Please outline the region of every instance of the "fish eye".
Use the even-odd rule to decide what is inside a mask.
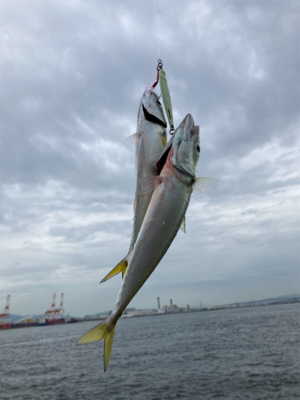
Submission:
[[[194,148],[195,153],[198,158],[200,154],[200,147],[199,143],[195,143]]]

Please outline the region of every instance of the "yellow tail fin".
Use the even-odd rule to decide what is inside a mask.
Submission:
[[[110,357],[114,337],[115,329],[115,324],[108,324],[107,319],[93,328],[85,334],[77,341],[77,345],[87,344],[98,341],[104,339],[104,372],[107,369]]]
[[[109,272],[110,273],[106,275],[100,283],[101,283],[107,280],[121,272],[122,272],[122,278],[124,277],[128,264],[127,260],[124,258],[120,263]]]

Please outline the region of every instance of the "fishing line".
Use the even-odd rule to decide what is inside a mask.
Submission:
[[[154,0],[154,9],[155,13],[156,29],[157,42],[158,50],[158,58],[160,58],[160,48],[159,37],[158,20],[157,15],[156,0]]]
[[[170,127],[169,134],[173,135],[175,131],[174,128],[174,124],[172,108],[171,99],[169,90],[167,82],[166,75],[163,69],[163,64],[160,58],[160,48],[159,37],[158,20],[157,13],[156,0],[154,0],[154,6],[156,25],[156,31],[158,50],[158,56],[159,56],[158,60],[157,71],[157,78],[156,80],[150,89],[152,92],[159,81],[160,83],[161,95],[163,100],[164,106],[167,116]]]

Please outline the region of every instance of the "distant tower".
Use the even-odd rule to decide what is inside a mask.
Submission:
[[[0,314],[0,328],[6,329],[4,328],[10,328],[10,314],[9,310],[10,306],[10,295],[7,295],[6,301],[6,305],[4,309],[4,312]]]
[[[170,306],[174,305],[173,304],[172,299],[170,299]]]
[[[59,309],[61,314],[64,314],[65,312],[63,308],[63,301],[64,293],[61,293],[61,301]]]
[[[160,297],[157,297],[157,305],[159,311],[160,308]]]

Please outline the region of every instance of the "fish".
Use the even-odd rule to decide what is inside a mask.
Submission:
[[[134,204],[134,216],[132,234],[129,249],[127,255],[102,279],[101,283],[122,272],[122,278],[125,275],[128,264],[128,256],[133,249],[149,204],[154,188],[155,181],[152,177],[159,176],[160,170],[156,165],[157,160],[167,143],[167,135],[166,131],[167,125],[162,105],[157,94],[152,89],[146,89],[143,94],[139,107],[137,121],[137,132],[129,137],[127,140],[135,142],[136,148],[136,188]]]
[[[78,340],[77,345],[86,344],[104,339],[104,371],[107,370],[112,347],[116,324],[127,306],[149,277],[163,257],[173,241],[179,229],[186,212],[193,190],[203,192],[210,184],[211,178],[196,178],[196,170],[200,153],[199,132],[199,126],[195,126],[192,115],[188,114],[176,130],[171,146],[168,151],[168,156],[160,174],[156,179],[154,190],[134,247],[128,258],[128,267],[120,288],[114,308],[110,316],[106,320],[89,331]]]

